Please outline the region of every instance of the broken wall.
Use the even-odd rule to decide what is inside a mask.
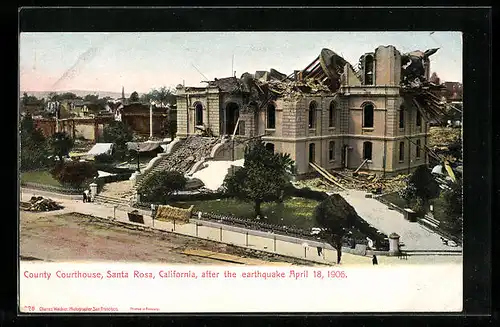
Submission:
[[[384,85],[399,85],[401,81],[401,54],[394,46],[390,45],[388,46],[379,46],[375,51],[375,67],[374,71],[375,77],[375,85],[379,86]]]
[[[220,131],[219,117],[220,113],[220,103],[218,90],[214,88],[208,88],[202,90],[198,89],[191,91],[183,89],[178,89],[177,104],[177,135],[182,138],[199,131],[195,128],[195,107],[197,103],[202,104],[203,110],[203,122],[205,126],[210,128],[215,135],[219,135]]]

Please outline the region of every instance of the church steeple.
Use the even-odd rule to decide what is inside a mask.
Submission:
[[[125,100],[124,90],[124,86],[122,86],[122,100]]]

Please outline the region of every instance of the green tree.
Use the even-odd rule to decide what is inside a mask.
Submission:
[[[172,140],[175,138],[177,131],[177,122],[178,121],[169,119],[170,120],[168,120],[164,122],[164,126],[165,134],[169,136]]]
[[[25,115],[20,122],[20,166],[21,170],[26,170],[40,168],[46,166],[48,162],[47,158],[48,156],[48,150],[46,140],[40,129],[37,129],[31,115]]]
[[[418,167],[411,176],[408,182],[408,185],[413,185],[415,189],[415,195],[416,199],[420,199],[424,210],[427,210],[429,202],[429,200],[433,199],[439,196],[440,188],[438,183],[430,171],[426,166],[423,165]]]
[[[139,100],[139,96],[137,92],[135,91],[133,92],[132,92],[129,98],[130,102],[138,102]]]
[[[264,143],[260,140],[255,140],[246,147],[244,157],[245,161],[244,166],[231,175],[227,176],[224,182],[224,188],[228,194],[243,201],[254,203],[255,216],[261,216],[261,205],[263,202],[278,201],[282,196],[286,187],[289,183],[289,172],[293,171],[293,163],[288,154],[272,153],[264,147]]]
[[[104,127],[103,132],[102,140],[106,143],[115,143],[115,148],[114,153],[116,158],[122,158],[127,151],[127,147],[126,143],[132,141],[133,137],[132,131],[122,122],[118,121],[114,121]]]
[[[93,102],[91,103],[96,103],[99,99],[99,95],[93,94],[89,94],[84,97],[84,101]]]
[[[58,132],[53,134],[49,140],[49,144],[51,151],[53,155],[58,157],[61,162],[63,161],[63,157],[67,156],[72,148],[74,144],[73,140],[69,136],[69,135],[63,132]]]
[[[357,214],[354,208],[342,197],[338,194],[333,194],[318,205],[315,210],[314,215],[316,221],[319,225],[327,230],[323,235],[332,246],[336,249],[337,255],[337,263],[340,263],[342,254],[342,249],[343,239],[350,227],[356,224]]]
[[[94,163],[88,162],[73,161],[71,162],[61,162],[57,164],[51,172],[53,177],[61,183],[61,184],[71,186],[76,188],[81,187],[83,183],[98,176],[98,172],[96,167]]]
[[[29,95],[25,92],[24,91],[22,99],[22,103],[25,105],[27,105],[29,101]]]
[[[50,92],[47,97],[48,101],[58,101],[59,99],[59,95],[55,92]]]
[[[456,182],[450,185],[451,189],[444,192],[443,196],[444,202],[444,212],[445,216],[442,222],[444,228],[453,234],[461,237],[463,226],[463,184],[461,179],[458,179]]]
[[[187,181],[183,174],[176,171],[159,171],[151,176],[139,187],[138,191],[144,201],[149,202],[166,204],[173,193],[183,189],[186,185]]]
[[[159,103],[163,106],[167,105],[168,104],[175,104],[176,100],[175,91],[164,86],[160,88],[152,90],[150,94],[151,99]]]
[[[74,93],[70,92],[66,92],[61,94],[57,97],[57,100],[61,101],[64,100],[74,100],[80,98]]]

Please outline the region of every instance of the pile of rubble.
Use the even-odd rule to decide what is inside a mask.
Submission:
[[[343,188],[368,192],[378,192],[389,193],[394,192],[406,187],[406,180],[409,175],[398,175],[394,177],[381,177],[374,174],[360,172],[360,173],[355,174],[351,171],[344,171],[342,172],[332,172],[332,174],[338,184],[340,184]],[[324,178],[315,178],[298,182],[297,181],[298,186],[329,192],[334,191],[342,191],[339,187],[332,184]]]
[[[429,134],[428,144],[431,148],[435,146],[439,147],[448,145],[453,143],[460,142],[461,136],[461,129],[448,127],[431,127],[429,130]]]
[[[186,175],[194,165],[197,162],[204,158],[209,157],[214,146],[220,142],[220,138],[215,138],[195,136],[189,136],[174,152],[162,158],[160,163],[157,165],[141,179],[138,185],[139,187],[148,176],[158,171],[171,171],[173,170]]]
[[[28,204],[25,208],[25,210],[30,211],[35,211],[40,212],[47,211],[51,211],[63,209],[64,207],[60,205],[54,201],[50,199],[41,197],[41,196],[35,197],[37,196],[33,196],[30,200]]]
[[[307,94],[328,93],[332,93],[328,87],[317,80],[313,79],[307,79],[301,82],[291,80],[286,80],[282,81],[276,80],[270,80],[265,82],[257,81],[257,85],[265,89],[266,85],[270,92],[281,97],[290,98],[294,98],[301,97]]]

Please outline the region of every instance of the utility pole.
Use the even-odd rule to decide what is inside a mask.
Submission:
[[[151,101],[150,103],[150,140],[154,139],[153,138],[153,107]]]
[[[140,147],[138,142],[137,145],[135,146],[137,146],[136,150],[137,154],[137,171],[140,172],[139,159],[139,149]]]

